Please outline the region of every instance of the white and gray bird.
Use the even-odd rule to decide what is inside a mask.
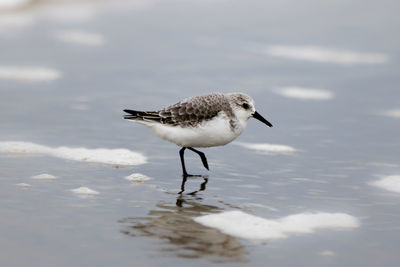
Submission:
[[[155,111],[139,111],[126,109],[123,111],[129,114],[124,116],[124,119],[131,120],[145,125],[152,130],[153,133],[160,138],[171,142],[181,147],[180,154],[183,176],[191,176],[186,171],[184,159],[184,152],[186,148],[198,154],[200,157],[205,168],[209,169],[206,157],[204,153],[193,148],[196,147],[209,147],[226,145],[238,137],[246,127],[248,119],[252,117],[261,121],[272,128],[272,124],[262,117],[255,109],[253,99],[249,96],[243,93],[230,93],[226,94],[218,93],[213,93],[207,95],[197,96],[185,99],[171,106]]]

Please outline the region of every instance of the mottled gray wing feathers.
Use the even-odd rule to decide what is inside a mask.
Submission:
[[[229,102],[225,95],[221,94],[211,94],[207,95],[194,97],[183,100],[175,104],[160,110],[156,111],[143,112],[128,110],[123,110],[131,115],[125,115],[124,118],[128,119],[149,121],[153,121],[173,126],[178,125],[184,127],[195,126],[205,121],[210,120],[216,116],[222,111],[228,116],[232,116],[232,110],[229,104]]]

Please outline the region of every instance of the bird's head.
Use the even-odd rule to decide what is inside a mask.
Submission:
[[[236,116],[239,120],[244,120],[246,121],[251,117],[255,118],[264,123],[270,127],[272,127],[272,124],[265,119],[255,110],[254,101],[251,97],[245,94],[241,93],[230,93],[232,94],[228,94],[229,101],[231,105],[233,111]]]

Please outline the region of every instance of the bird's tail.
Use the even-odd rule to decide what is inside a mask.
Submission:
[[[124,109],[123,111],[129,114],[130,115],[124,115],[124,119],[131,120],[143,121],[144,120],[158,120],[160,119],[159,115],[155,112],[150,112],[138,111],[134,110]]]
[[[137,119],[139,119],[145,115],[145,112],[141,111],[132,110],[126,109],[122,110],[130,115],[124,115],[124,119],[132,120]]]

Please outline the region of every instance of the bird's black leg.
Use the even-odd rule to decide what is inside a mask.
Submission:
[[[179,152],[180,156],[181,162],[183,172],[183,176],[186,177],[188,176],[188,174],[185,167],[184,156],[184,152],[186,148],[187,147],[182,147],[182,150],[181,148]]]
[[[204,153],[195,149],[191,147],[186,147],[190,150],[198,154],[200,157],[202,161],[204,167],[208,170],[209,170],[208,162],[207,161],[206,157]]]
[[[202,161],[204,167],[208,170],[209,170],[208,162],[204,153],[195,149],[191,147],[181,147],[183,148],[179,151],[181,162],[183,172],[183,176],[185,177],[194,176],[199,176],[200,178],[200,175],[192,175],[188,174],[185,167],[184,154],[185,149],[187,148],[192,151],[198,154],[200,157]]]

